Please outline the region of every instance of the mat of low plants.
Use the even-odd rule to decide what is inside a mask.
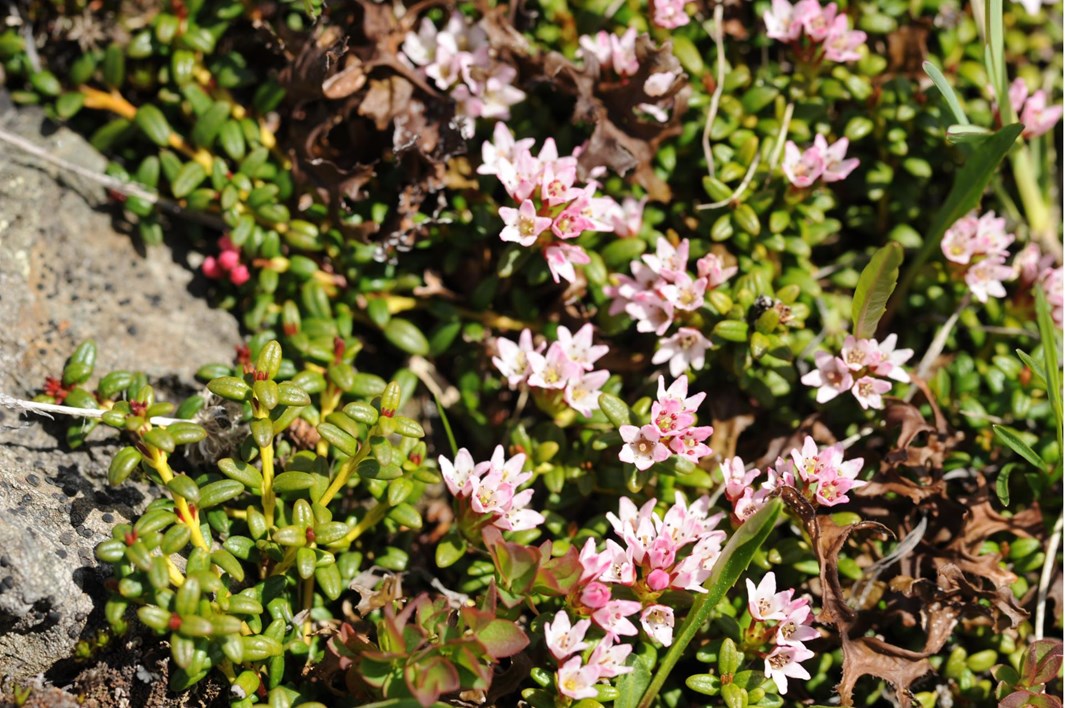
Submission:
[[[3,83],[13,98],[86,135],[111,163],[98,177],[140,247],[188,249],[199,292],[240,320],[247,339],[230,361],[200,362],[201,390],[167,401],[139,371],[98,371],[94,342],[82,343],[36,399],[76,415],[65,444],[120,438],[107,480],[150,479],[156,496],[142,515],[98,542],[95,556],[111,575],[102,605],[113,637],[144,632],[170,652],[169,690],[175,699],[207,681],[233,706],[534,706],[1062,706],[1061,142],[1062,3],[1033,0],[672,0],[336,2],[325,0],[51,0],[11,5],[0,38]],[[100,661],[106,646],[86,646],[81,658]]]

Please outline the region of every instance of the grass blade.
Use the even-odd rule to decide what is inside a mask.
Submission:
[[[1063,424],[1062,397],[1062,380],[1058,352],[1057,329],[1053,321],[1043,287],[1039,285],[1036,289],[1036,306],[1037,322],[1043,347],[1044,374],[1047,387],[1047,393],[1054,416],[1059,450],[1062,450]]]
[[[854,293],[852,305],[853,336],[860,338],[871,338],[875,336],[877,326],[886,309],[887,303],[896,286],[899,275],[899,269],[903,261],[904,253],[902,246],[896,242],[892,242],[876,251],[867,266],[863,269]]]
[[[925,61],[922,65],[926,73],[932,80],[941,93],[954,116],[956,122],[961,125],[970,125],[970,121],[965,114],[963,109],[953,89],[940,69],[929,61]]]
[[[1046,464],[1038,454],[1026,443],[1021,439],[1017,431],[1006,426],[1000,425],[992,425],[996,436],[1000,441],[1042,472],[1046,470]]]

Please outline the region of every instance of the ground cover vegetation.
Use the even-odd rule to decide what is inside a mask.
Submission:
[[[146,476],[159,492],[144,515],[97,545],[97,558],[113,571],[105,612],[114,634],[148,630],[171,648],[173,692],[216,681],[233,704],[614,706],[949,705],[1060,706],[1062,582],[1061,227],[1061,5],[996,0],[548,1],[510,4],[201,0],[50,0],[18,8],[0,34],[4,83],[17,103],[39,103],[106,153],[115,211],[146,249],[183,243],[211,301],[240,319],[248,338],[231,362],[202,362],[203,390],[170,403],[137,371],[95,371],[96,345],[86,341],[41,389],[41,401],[100,411],[69,429],[70,446],[110,426],[125,440],[108,471],[111,485]]]

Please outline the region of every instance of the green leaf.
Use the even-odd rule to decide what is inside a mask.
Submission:
[[[1062,427],[1063,423],[1062,396],[1062,381],[1058,354],[1057,329],[1053,321],[1043,286],[1038,286],[1036,290],[1036,309],[1038,326],[1043,347],[1044,373],[1048,396],[1054,416],[1059,450],[1063,447]]]
[[[1046,470],[1046,464],[1034,450],[1020,438],[1017,431],[1004,425],[993,425],[993,427],[996,437],[1003,443],[1038,469],[1041,470]]]
[[[970,122],[965,113],[953,89],[938,67],[926,60],[922,66],[945,99],[958,124],[968,126]]]
[[[423,356],[429,353],[429,343],[423,333],[409,321],[398,318],[393,318],[384,327],[385,338],[396,347],[408,353]]]
[[[875,336],[877,326],[886,309],[887,303],[898,281],[899,269],[904,257],[903,247],[896,242],[892,242],[877,250],[861,274],[853,297],[852,310],[853,333],[856,338],[871,338]]]
[[[615,708],[637,708],[640,696],[644,694],[652,679],[652,672],[656,655],[653,648],[649,645],[644,645],[644,649],[639,653],[634,653],[635,659],[630,665],[634,670],[624,676],[616,682],[620,695],[618,699],[614,701]]]
[[[1010,502],[1009,483],[1010,475],[1015,467],[1014,463],[1007,463],[1001,470],[996,480],[996,494],[1000,502],[1004,507],[1008,507]]]
[[[1021,349],[1016,349],[1015,352],[1029,370],[1038,385],[1046,389],[1046,379],[1043,372],[1043,365]]]

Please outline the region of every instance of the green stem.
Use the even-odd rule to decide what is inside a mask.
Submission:
[[[1037,241],[1043,250],[1056,255],[1061,254],[1061,245],[1056,236],[1055,230],[1050,221],[1050,211],[1036,177],[1036,173],[1028,145],[1023,143],[1010,156],[1011,165],[1014,178],[1033,240]]]
[[[733,535],[714,566],[712,573],[704,585],[709,592],[698,595],[680,628],[668,653],[659,665],[653,678],[637,708],[649,708],[677,663],[684,654],[686,649],[729,589],[734,586],[772,530],[782,507],[782,501],[775,497],[745,522]]]

